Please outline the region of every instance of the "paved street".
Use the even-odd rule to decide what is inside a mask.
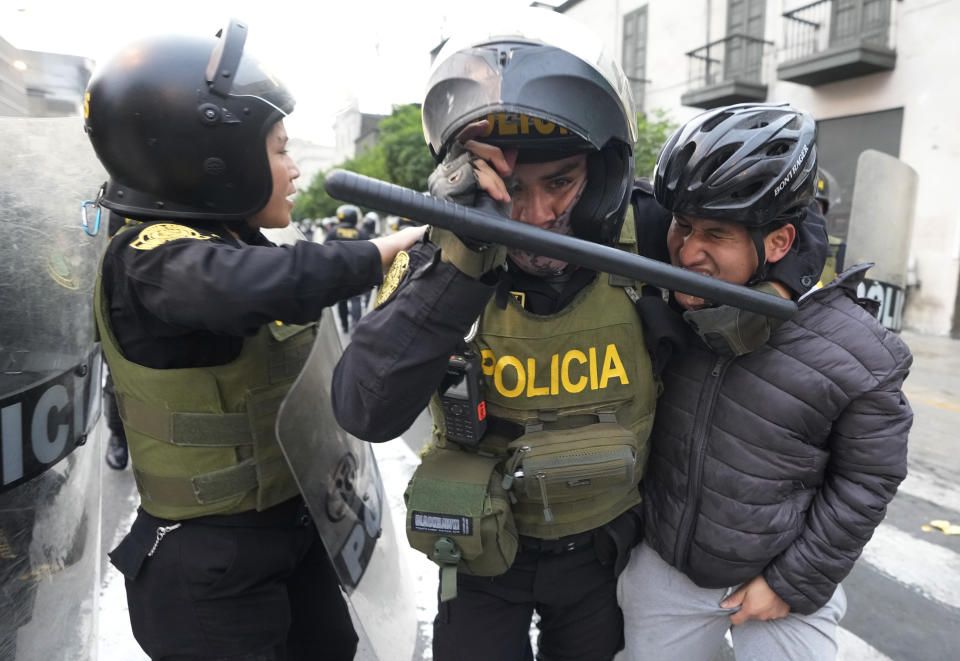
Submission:
[[[938,661],[960,657],[960,535],[948,535],[930,524],[934,520],[960,525],[960,444],[956,439],[960,423],[960,341],[903,332],[916,360],[905,388],[916,416],[910,443],[910,474],[890,507],[886,518],[845,583],[849,604],[839,637],[842,661]],[[144,658],[130,638],[123,611],[122,583],[112,568],[105,564],[103,606],[109,612],[101,624],[101,661],[133,661]],[[113,543],[118,525],[125,528],[136,499],[130,472],[105,472],[103,539],[105,550]],[[414,456],[429,432],[429,421],[424,414],[405,435],[406,446],[394,443],[380,460],[388,488],[400,490],[415,463]],[[412,555],[421,632],[416,659],[431,659],[429,637],[436,575],[428,561]],[[733,659],[732,651],[724,650],[717,659]],[[394,511],[394,521],[402,521],[402,511]]]

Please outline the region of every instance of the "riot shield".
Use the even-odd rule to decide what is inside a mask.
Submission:
[[[878,319],[886,327],[894,331],[901,330],[907,267],[909,258],[918,180],[917,172],[897,158],[875,150],[866,150],[859,156],[850,216],[845,264],[852,265],[862,262],[876,262],[869,272],[870,277],[861,284],[858,292],[861,297],[870,298],[879,303]]]
[[[327,308],[320,319],[317,337],[306,364],[280,407],[277,422],[277,436],[352,607],[361,641],[358,659],[365,649],[370,649],[379,661],[405,661],[412,658],[417,630],[413,588],[398,536],[395,529],[375,458],[370,445],[349,435],[336,424],[331,404],[330,389],[333,370],[342,350],[331,311]]]
[[[106,230],[94,238],[85,234],[80,223],[81,202],[95,195],[105,176],[84,134],[80,118],[0,118],[0,152],[5,171],[0,183],[0,223],[4,230],[0,250],[0,605],[0,660],[65,660],[95,658],[97,597],[99,589],[100,471],[102,461],[97,423],[100,407],[100,351],[95,339],[92,316],[93,290],[99,256],[105,244]]]

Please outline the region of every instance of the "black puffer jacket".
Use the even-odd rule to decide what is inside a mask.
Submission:
[[[855,290],[867,266],[851,268],[835,282],[802,300],[795,318],[779,327],[763,347],[739,358],[721,357],[708,351],[699,340],[667,366],[652,437],[653,448],[645,481],[646,540],[663,558],[703,587],[716,588],[736,585],[763,574],[769,585],[796,612],[808,614],[827,603],[838,583],[848,574],[906,474],[907,437],[913,413],[900,388],[913,358],[905,344],[855,302]]]

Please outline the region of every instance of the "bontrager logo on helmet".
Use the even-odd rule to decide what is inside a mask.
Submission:
[[[774,195],[777,196],[796,174],[802,164],[808,153],[808,146],[804,145],[803,149],[797,161],[786,176],[774,190]]]

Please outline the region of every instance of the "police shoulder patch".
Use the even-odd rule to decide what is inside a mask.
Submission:
[[[139,250],[151,250],[161,245],[175,240],[182,239],[209,240],[217,235],[205,235],[192,228],[182,225],[170,223],[156,223],[148,226],[141,230],[136,239],[128,245]]]
[[[396,256],[383,280],[383,282],[378,291],[375,303],[375,307],[382,305],[396,290],[408,270],[409,264],[409,255],[404,251],[400,251]]]

